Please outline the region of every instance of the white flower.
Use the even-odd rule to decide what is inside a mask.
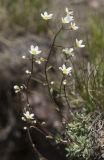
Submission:
[[[24,116],[22,118],[23,121],[29,120],[33,120],[34,118],[34,114],[29,113],[29,111],[25,111],[27,112],[23,113]]]
[[[40,51],[38,46],[34,47],[32,44],[29,51],[32,55],[37,55],[41,53],[41,49]]]
[[[66,78],[63,82],[63,85],[66,85],[67,83]]]
[[[16,89],[20,89],[21,88],[17,85],[15,85],[14,88],[14,89],[18,90]]]
[[[69,8],[65,8],[66,13],[72,16],[73,15],[73,11],[68,9]]]
[[[76,22],[71,22],[70,26],[71,24],[70,28],[73,30],[77,30],[78,28],[78,26],[74,23]]]
[[[14,86],[15,93],[19,93],[21,90],[19,86],[17,85]]]
[[[64,48],[62,51],[66,54],[72,56],[74,56],[74,52],[73,54],[74,49],[72,48]]]
[[[51,81],[50,84],[53,85],[54,83],[54,81]]]
[[[38,122],[35,120],[32,122],[35,124]]]
[[[46,122],[43,122],[40,124],[45,125],[46,125]]]
[[[54,14],[49,14],[46,12],[42,13],[44,14],[41,13],[41,17],[45,20],[49,20],[52,19],[53,15]]]
[[[62,22],[63,24],[67,24],[73,21],[74,20],[73,16],[72,16],[68,14],[63,18],[62,16]]]
[[[67,74],[71,75],[71,73],[72,67],[68,67],[67,69],[64,63],[61,68],[60,66],[59,68],[63,73],[65,75],[69,75]]]
[[[26,70],[25,72],[26,74],[30,74],[32,73],[28,70]]]
[[[25,87],[21,85],[20,88],[21,89],[23,90],[24,88]]]
[[[24,59],[26,59],[26,56],[24,55],[21,57]]]
[[[85,45],[81,43],[83,43],[83,40],[80,40],[76,39],[76,44],[78,48],[82,48],[86,46]]]

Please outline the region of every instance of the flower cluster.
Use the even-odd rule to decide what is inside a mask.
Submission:
[[[23,90],[24,87],[22,86],[14,85],[14,89],[15,93],[19,93],[22,89]]]
[[[31,71],[27,70],[24,72],[27,74],[31,74]]]
[[[68,24],[69,25],[68,29],[75,31],[78,30],[79,27],[77,26],[75,22],[74,17],[73,11],[68,9],[67,7],[65,10],[66,14],[64,18],[62,16],[62,23],[64,24]],[[70,48],[66,47],[67,48],[63,48],[62,51],[67,57],[68,60],[68,57],[73,57],[75,52],[75,48],[73,47]],[[71,75],[71,72],[72,68],[70,67],[67,68],[66,65],[61,66],[63,67],[59,67],[59,68],[62,72],[64,75]],[[83,48],[86,46],[83,44],[83,40],[78,40],[76,37],[75,46],[77,48]]]
[[[65,17],[62,17],[62,23],[65,24],[69,24],[69,23],[74,21],[73,12],[74,11],[69,11],[67,7],[66,10],[65,8],[66,13]]]
[[[74,11],[72,11],[67,8],[65,9],[66,13],[66,14],[64,18],[62,16],[62,23],[65,24],[69,24],[69,29],[71,29],[75,31],[79,28],[74,21],[73,12]]]
[[[31,107],[29,103],[29,99],[28,92],[30,84],[30,81],[33,80],[33,79],[34,63],[41,64],[41,63],[46,61],[45,67],[45,82],[41,82],[44,86],[48,86],[48,88],[50,96],[53,96],[53,90],[56,84],[57,84],[56,82],[52,80],[50,82],[47,72],[54,66],[49,66],[49,63],[51,55],[56,44],[56,38],[61,31],[61,29],[63,30],[67,29],[68,30],[74,31],[78,30],[79,27],[76,25],[73,14],[73,11],[66,8],[65,11],[65,16],[61,18],[61,25],[60,29],[61,28],[54,36],[53,40],[52,45],[50,48],[49,54],[46,59],[42,57],[41,56],[42,51],[40,49],[37,45],[35,46],[31,45],[29,51],[29,58],[28,58],[31,62],[31,67],[30,72],[28,69],[24,72],[29,75],[28,82],[26,88],[27,89],[26,92],[27,105],[23,114],[22,119],[23,121],[28,122],[33,124],[36,123],[36,120],[33,113],[30,112],[30,108],[28,107]],[[64,53],[65,61],[65,63],[64,61],[61,67],[60,65],[58,69],[62,74],[63,75],[59,90],[60,92],[59,96],[63,94],[64,94],[68,106],[70,106],[68,103],[68,98],[66,89],[69,78],[70,77],[67,77],[72,75],[72,70],[73,64],[71,63],[72,58],[74,55],[76,48],[83,48],[86,46],[83,44],[83,40],[78,40],[76,37],[75,46],[67,47],[65,47],[61,46],[61,52]],[[49,14],[45,11],[44,13],[41,13],[41,16],[43,20],[48,21],[52,19],[53,17],[53,13]],[[21,86],[15,85],[14,87],[15,93],[19,93],[23,88],[23,86]],[[73,145],[73,150],[76,148],[78,148],[77,144]],[[21,58],[26,59],[26,57],[24,54]],[[82,143],[83,142],[77,141],[80,143]],[[83,136],[83,141],[85,140]],[[53,34],[56,32],[52,32]],[[26,129],[26,127],[23,128]],[[68,64],[70,63],[71,65]],[[83,145],[82,148],[83,150]],[[47,23],[48,25],[48,22]],[[73,73],[74,75],[74,72]],[[44,76],[43,77],[44,79]],[[58,111],[58,108],[57,109]]]
[[[41,64],[41,63],[46,61],[46,59],[42,57],[37,57],[37,55],[39,55],[42,51],[38,48],[40,47],[36,46],[35,47],[32,45],[31,44],[29,52],[33,57],[35,63],[40,64]],[[24,72],[27,74],[31,74],[31,71],[27,70]],[[24,55],[21,57],[24,59],[26,59],[26,56]]]

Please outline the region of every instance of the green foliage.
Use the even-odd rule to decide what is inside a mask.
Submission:
[[[101,55],[104,49],[104,21],[101,15],[98,15],[95,17],[90,18],[89,22],[90,26],[90,29],[91,33],[90,38],[88,44],[89,42],[88,48],[91,54],[90,56],[91,56],[93,60],[98,59]]]
[[[41,27],[43,24],[41,20],[40,22],[40,16],[41,8],[45,6],[45,4],[49,1],[47,0],[42,1],[40,0],[0,0],[0,5],[2,10],[2,7],[5,11],[6,16],[7,14],[7,18],[6,20],[9,26],[13,28],[13,29],[17,29],[23,31],[25,30],[40,31],[42,30],[42,27]],[[43,29],[44,31],[44,26]]]
[[[90,111],[93,111],[97,109],[97,110],[101,109],[99,110],[104,110],[104,98],[103,100],[104,92],[104,69],[103,58],[101,57],[99,61],[99,62],[94,63],[94,64],[90,62],[89,61],[85,67],[80,69],[80,74],[77,73],[76,78],[75,76],[76,84],[75,93],[80,95],[79,96],[83,99],[83,105],[87,107],[86,108]]]
[[[73,70],[74,68],[73,76],[75,85],[74,86],[74,91],[73,89],[74,94],[71,101],[74,102],[81,100],[81,103],[74,103],[76,107],[77,106],[84,106],[89,110],[87,111],[92,111],[97,110],[104,111],[104,69],[104,62],[103,64],[104,55],[103,50],[104,52],[104,31],[103,27],[104,25],[104,21],[98,17],[94,17],[96,18],[90,19],[90,31],[91,33],[87,40],[87,47],[86,45],[88,55],[88,59],[84,58],[84,55],[81,60],[80,58],[80,64],[78,60],[78,62],[76,62],[76,66],[74,60],[72,60]]]
[[[81,79],[81,83],[84,85],[82,86],[81,84],[82,89],[80,93],[86,102],[87,107],[89,103],[89,108],[98,109],[104,110],[104,102],[103,98],[104,94],[104,65],[103,61],[104,57],[103,50],[104,52],[104,21],[101,17],[97,16],[96,17],[90,18],[90,30],[91,32],[90,37],[88,40],[87,48],[89,53],[89,59],[87,63],[85,64],[84,65],[84,69],[85,71],[81,72],[82,74]],[[83,66],[82,69],[83,71]],[[84,74],[82,73],[84,72]]]
[[[67,157],[69,157],[73,159],[78,158],[82,159],[83,160],[89,159],[91,152],[91,140],[89,134],[90,132],[91,120],[89,115],[86,115],[86,113],[77,113],[75,116],[74,120],[70,123],[67,124],[66,129],[66,134],[68,138],[69,144],[67,142],[66,152],[67,150]]]

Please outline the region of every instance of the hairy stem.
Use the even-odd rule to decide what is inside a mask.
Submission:
[[[28,127],[27,132],[29,140],[30,143],[34,153],[36,160],[41,160],[39,159],[43,157],[42,156],[38,151],[35,146],[35,145],[32,140],[32,139],[29,128]]]
[[[51,45],[48,57],[47,56],[47,60],[45,66],[45,75],[48,88],[48,91],[50,96],[53,102],[53,98],[50,91],[50,84],[48,78],[47,69],[48,65],[52,52],[52,51],[54,47],[55,41],[57,37],[61,31],[63,27],[64,26],[61,26],[57,33],[55,35],[53,39],[52,45]]]
[[[27,105],[27,108],[29,104],[30,106],[29,101],[29,95],[28,97],[29,89],[29,85],[32,77],[33,71],[33,66],[34,60],[34,56],[32,54],[31,65],[31,69],[30,73],[31,71],[29,78],[28,76],[26,87],[27,87],[26,91],[26,95]]]

